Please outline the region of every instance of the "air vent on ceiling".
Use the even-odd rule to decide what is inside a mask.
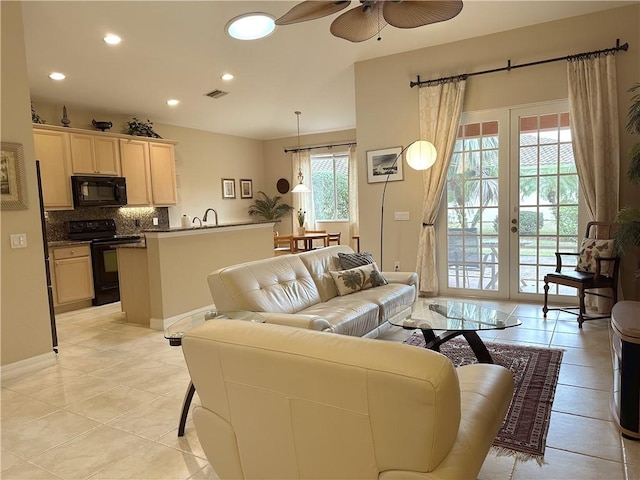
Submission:
[[[215,90],[214,90],[205,94],[207,96],[216,99],[220,98],[228,94],[229,93],[224,91],[217,89]]]

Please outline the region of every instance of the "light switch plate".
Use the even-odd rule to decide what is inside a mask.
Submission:
[[[409,212],[400,212],[396,211],[395,213],[394,220],[399,221],[407,221],[410,219],[409,214]]]
[[[19,234],[10,234],[10,238],[11,246],[12,249],[19,248],[26,248],[27,244],[26,233],[21,233]]]

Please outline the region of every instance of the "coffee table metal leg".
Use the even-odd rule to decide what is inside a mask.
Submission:
[[[437,336],[434,334],[433,330],[426,329],[422,330],[425,340],[425,348],[440,352],[440,345],[453,338],[460,335],[464,336],[477,358],[479,363],[484,363],[493,364],[494,362],[487,348],[475,331],[445,331]]]
[[[189,410],[193,397],[195,393],[195,387],[191,381],[190,381],[189,385],[185,394],[181,416],[179,424],[178,435],[179,437],[184,436],[185,427]]]
[[[486,346],[478,335],[475,331],[466,331],[462,332],[463,337],[464,336],[477,358],[479,363],[484,363],[493,364],[494,362]]]

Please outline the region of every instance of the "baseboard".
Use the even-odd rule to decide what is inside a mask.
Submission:
[[[150,317],[150,328],[156,330],[164,330],[177,321],[186,317],[203,312],[211,310],[215,310],[215,306],[216,305],[213,304],[203,307],[176,315],[166,318],[158,318]]]
[[[0,368],[0,374],[3,381],[7,380],[11,380],[24,375],[52,366],[56,364],[56,354],[52,351],[47,353],[28,358],[20,361],[5,365]]]

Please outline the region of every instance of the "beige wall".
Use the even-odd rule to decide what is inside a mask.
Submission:
[[[640,79],[640,4],[567,19],[358,63],[355,68],[356,86],[356,109],[359,170],[360,228],[362,249],[379,254],[380,203],[383,184],[367,185],[364,161],[368,150],[408,144],[418,138],[418,90],[409,88],[409,83],[419,74],[423,80],[505,66],[509,58],[513,65],[615,46],[615,38],[630,44],[629,51],[616,54],[621,133],[622,171],[626,172],[628,164],[627,153],[634,140],[624,129],[630,96],[627,90]],[[467,81],[464,111],[472,111],[509,106],[522,105],[567,98],[566,62],[556,62],[533,67],[473,77]],[[415,268],[423,191],[421,173],[404,168],[405,181],[389,183],[385,205],[384,269],[391,268],[394,260],[400,260],[402,268]],[[619,204],[640,207],[640,197],[637,186],[632,186],[622,174]],[[633,297],[632,261],[623,265],[623,287],[627,298]],[[411,220],[407,222],[392,221],[394,211],[409,211]]]
[[[30,105],[23,35],[21,5],[17,2],[2,1],[0,5],[1,11],[1,141],[23,144],[24,154],[28,210],[1,211],[1,257],[1,364],[4,365],[50,353],[53,361],[51,334],[45,276],[43,246],[40,221],[30,113]],[[10,236],[14,233],[27,233],[27,249],[10,249]]]

